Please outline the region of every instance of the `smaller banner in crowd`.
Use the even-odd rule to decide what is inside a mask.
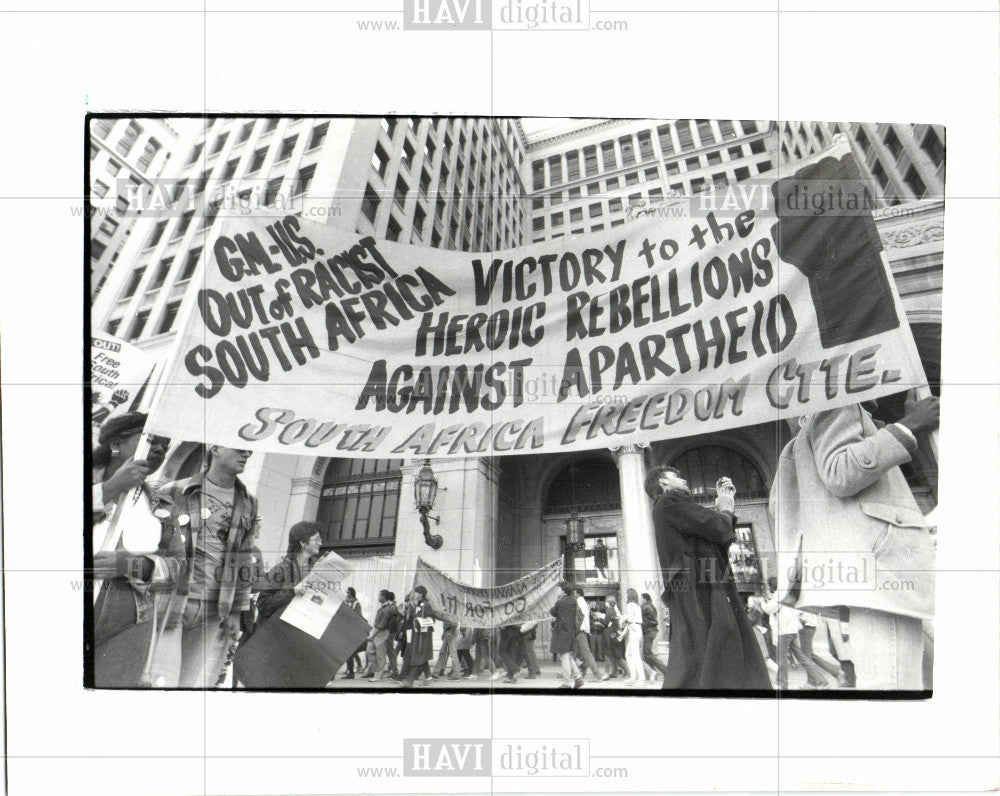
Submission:
[[[562,560],[561,558],[513,582],[493,587],[476,587],[457,581],[419,558],[413,586],[422,585],[427,589],[427,598],[435,615],[440,619],[467,628],[491,628],[552,618],[550,612],[559,597],[559,585],[562,579]]]
[[[94,333],[91,338],[91,415],[95,436],[101,425],[111,416],[127,411],[152,372],[155,362],[151,355],[123,341],[102,333]]]
[[[319,560],[302,583],[303,588],[282,613],[272,617],[262,624],[238,650],[234,659],[234,674],[241,683],[250,688],[322,688],[334,677],[341,666],[365,641],[372,627],[360,614],[345,603],[345,582],[352,568],[346,560],[332,552]]]

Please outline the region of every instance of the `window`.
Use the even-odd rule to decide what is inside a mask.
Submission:
[[[105,244],[94,239],[91,243],[91,260],[100,260],[108,248]]]
[[[283,140],[280,150],[278,158],[276,162],[282,162],[290,158],[295,146],[298,135],[294,136],[291,136]]]
[[[898,159],[902,152],[902,144],[893,128],[890,128],[883,139],[886,146],[892,154],[894,158]]]
[[[584,156],[586,176],[592,176],[598,173],[597,153],[596,146],[588,146],[583,149]]]
[[[561,212],[552,214],[551,219],[551,227],[561,226],[564,221],[564,214]]]
[[[647,182],[657,180],[659,176],[658,170],[656,167],[652,167],[645,170],[644,174],[644,178]]]
[[[569,218],[571,223],[581,222],[583,213],[582,208],[574,208],[570,210]]]
[[[743,158],[743,152],[742,147],[736,146],[728,149],[729,160],[737,160]]]
[[[772,169],[772,162],[769,160],[765,161],[761,161],[758,165],[758,173],[764,173]]]
[[[121,323],[121,318],[117,318],[109,321],[105,328],[108,335],[114,336],[116,333]]]
[[[93,194],[99,198],[103,198],[107,194],[109,190],[109,186],[100,180],[95,179],[94,184],[93,190]]]
[[[747,120],[742,120],[741,123],[744,135],[752,134],[758,132],[758,126],[755,121]]]
[[[614,213],[621,212],[622,208],[622,200],[619,198],[614,198],[609,201],[608,206],[609,213]]]
[[[750,147],[751,153],[756,154],[761,154],[765,152],[765,144],[763,140],[759,139],[750,143]]]
[[[116,198],[115,207],[116,211],[120,214],[123,215],[128,211],[129,205],[127,200],[123,196],[119,196]]]
[[[714,151],[709,153],[708,153],[706,158],[709,166],[717,165],[721,164],[722,160],[721,153],[718,151]]]
[[[135,317],[126,340],[132,341],[139,338],[143,331],[149,318],[150,310],[147,309],[139,312]]]
[[[414,213],[413,224],[414,229],[419,233],[423,234],[423,229],[426,218],[426,212],[419,204],[416,208]]]
[[[268,181],[265,190],[263,200],[263,204],[266,208],[274,205],[281,187],[283,179],[281,176]]]
[[[855,138],[858,145],[866,155],[868,153],[870,146],[870,142],[863,128],[859,126],[857,130]]]
[[[946,152],[944,144],[933,128],[929,128],[921,142],[920,148],[930,159],[937,170],[945,163]]]
[[[567,200],[572,201],[581,197],[581,190],[579,186],[568,189],[567,195]]]
[[[696,157],[692,157],[685,160],[685,166],[687,171],[691,171],[699,169],[701,165],[700,158]]]
[[[326,468],[316,520],[325,530],[324,544],[334,546],[392,545],[395,541],[400,489],[402,460],[388,459],[333,459]]]
[[[726,120],[721,120],[718,122],[722,140],[728,140],[736,137],[733,122]]]
[[[265,147],[255,151],[253,157],[248,173],[255,173],[263,166],[267,153],[267,148]]]
[[[425,161],[428,165],[432,162],[436,151],[436,147],[434,143],[428,136],[424,144]]]
[[[911,190],[916,198],[922,198],[926,192],[926,186],[913,166],[910,166],[904,177],[904,181]]]
[[[296,197],[307,192],[315,173],[316,165],[312,164],[310,166],[300,169],[297,176],[293,193]]]
[[[686,451],[668,463],[676,468],[687,481],[692,495],[697,500],[715,500],[715,482],[724,475],[730,477],[737,489],[737,499],[752,499],[767,498],[768,488],[758,468],[748,458],[734,450],[722,446],[706,445]]]
[[[152,248],[159,242],[166,228],[168,222],[165,220],[157,223],[150,235],[150,237],[146,245],[146,248]]]
[[[593,232],[600,231],[604,229],[604,225],[602,224],[597,224],[593,226],[592,225],[591,230]]]
[[[174,231],[173,236],[175,238],[181,237],[187,230],[190,225],[194,214],[193,210],[184,213],[181,217]]]
[[[188,165],[196,163],[200,159],[203,149],[203,144],[197,144],[194,148],[188,161]]]
[[[597,196],[600,192],[600,182],[594,182],[587,185],[587,190],[588,196]]]
[[[736,181],[739,182],[748,179],[750,176],[750,172],[748,167],[740,167],[735,169],[734,174]]]
[[[633,143],[631,136],[627,136],[619,139],[619,143],[622,156],[622,166],[628,166],[635,163],[635,155]]]
[[[402,230],[401,226],[394,217],[390,216],[387,224],[386,233],[386,238],[391,241],[398,241],[400,237]]]
[[[105,219],[98,230],[108,236],[112,236],[117,229],[119,225],[117,221],[109,217]]]
[[[637,134],[637,138],[639,145],[640,160],[644,162],[653,158],[654,156],[651,138],[651,133],[648,131],[643,131]]]
[[[408,186],[401,174],[397,176],[397,178],[394,193],[394,201],[401,209],[405,207],[405,203],[408,192]]]
[[[160,143],[154,138],[150,138],[145,145],[143,151],[138,160],[139,166],[146,170],[150,166],[151,162],[161,147]]]
[[[606,189],[610,191],[616,189],[620,187],[620,178],[618,177],[607,179],[606,184]]]
[[[676,124],[676,131],[680,145],[681,151],[686,151],[694,148],[694,144],[693,137],[690,126],[690,120],[679,120]]]
[[[145,271],[145,267],[141,267],[134,270],[123,294],[121,298],[129,298],[134,295],[141,281]]]
[[[649,199],[651,203],[657,203],[661,201],[663,197],[662,189],[657,187],[650,189],[649,194]]]
[[[661,150],[663,155],[667,156],[674,153],[674,148],[669,125],[663,125],[657,128],[657,133],[659,140]]]
[[[123,156],[127,156],[135,143],[141,131],[140,127],[135,121],[130,121],[122,137],[116,146],[116,150]]]
[[[370,222],[374,224],[380,201],[378,195],[369,183],[366,187],[361,209],[363,214]]]
[[[408,170],[412,169],[413,159],[416,153],[414,148],[409,139],[405,139],[403,145],[403,150],[402,163]]]
[[[532,209],[537,210],[542,209],[544,205],[544,197],[537,197],[532,199]]]
[[[554,156],[549,158],[550,185],[554,185],[563,182],[562,173],[562,164],[560,156]]]
[[[537,232],[543,230],[545,226],[545,221],[544,217],[535,217],[532,222],[532,227],[533,231]]]
[[[375,149],[372,159],[371,164],[381,178],[385,178],[387,167],[389,160],[388,156],[381,144],[377,143]]]
[[[550,206],[554,206],[562,203],[562,196],[563,196],[561,191],[557,191],[550,195]]]
[[[177,300],[167,304],[164,310],[162,318],[156,332],[158,334],[162,334],[170,331],[177,316],[181,301]]]
[[[184,268],[180,276],[178,281],[186,281],[192,277],[196,268],[202,251],[201,246],[190,251],[185,259]]]
[[[437,229],[434,229],[432,233],[431,242],[431,247],[439,247],[441,243],[442,239],[440,234]]]
[[[227,162],[221,175],[221,180],[230,180],[234,175],[238,166],[239,160],[237,157]]]
[[[715,138],[709,120],[702,119],[696,120],[696,124],[700,141],[702,146],[707,146],[715,143]]]
[[[211,154],[216,154],[220,152],[223,148],[228,137],[228,132],[224,133],[217,138],[212,149]]]
[[[533,190],[539,190],[544,188],[544,161],[539,160],[532,163]]]
[[[419,181],[419,189],[422,196],[426,198],[431,184],[432,179],[430,175],[425,169],[421,169],[421,173]]]
[[[594,203],[589,206],[588,212],[590,217],[600,217],[603,212],[603,208],[601,203]]]
[[[821,147],[824,147],[826,144],[825,136],[822,129],[818,123],[814,123],[812,126],[813,133],[816,139],[819,143]]]
[[[174,258],[169,256],[161,261],[152,281],[147,287],[147,291],[156,289],[162,286],[165,282]]]
[[[278,119],[274,118],[269,118],[266,123],[262,134],[266,134],[272,132],[277,128],[278,124]]]
[[[567,168],[567,181],[573,181],[579,179],[580,173],[579,152],[574,151],[569,153],[566,156]]]
[[[638,173],[633,171],[626,174],[625,177],[625,182],[626,186],[630,186],[638,184],[639,180]]]
[[[308,150],[313,150],[319,148],[325,139],[328,131],[329,123],[324,123],[314,127],[311,134],[308,145]]]
[[[237,138],[237,143],[242,143],[249,139],[255,123],[251,121],[243,125]]]
[[[94,120],[93,134],[97,137],[102,139],[107,138],[113,126],[113,120],[105,119]]]
[[[879,185],[884,191],[888,184],[888,178],[882,165],[877,159],[872,166],[872,173]]]
[[[698,193],[705,189],[705,178],[696,178],[691,181],[691,193]]]
[[[601,143],[601,149],[604,166],[604,171],[612,170],[618,167],[613,142],[609,141]]]
[[[680,173],[680,169],[678,161],[674,161],[666,164],[666,174],[671,177]]]

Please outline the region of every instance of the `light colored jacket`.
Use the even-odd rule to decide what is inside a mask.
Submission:
[[[933,617],[935,544],[899,465],[910,461],[910,452],[899,435],[888,428],[878,429],[865,409],[857,405],[811,415],[781,454],[771,491],[769,507],[776,531],[778,555],[778,599],[785,599],[797,579],[801,584],[796,607],[803,608],[842,605],[878,610],[920,618]]]

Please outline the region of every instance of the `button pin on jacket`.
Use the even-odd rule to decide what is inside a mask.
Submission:
[[[207,520],[211,518],[212,514],[211,510],[206,507],[201,508],[201,517],[203,520]]]
[[[184,526],[190,524],[190,519],[189,515],[185,514],[180,514],[177,519],[179,525]]]

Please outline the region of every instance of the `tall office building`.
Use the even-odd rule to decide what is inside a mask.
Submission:
[[[829,146],[835,135],[844,134],[850,142],[858,163],[873,185],[873,194],[878,197],[883,206],[890,207],[919,200],[943,199],[945,176],[945,135],[943,126],[925,124],[873,123],[783,122],[780,128],[780,155],[782,163],[793,163]]]
[[[746,180],[774,169],[777,143],[773,123],[764,121],[686,120],[582,120],[541,132],[529,146],[530,167],[531,239],[537,242],[579,232],[596,231],[625,223],[630,209],[659,204],[666,196],[696,194],[713,185],[719,188]]]
[[[91,221],[90,292],[92,298],[101,290],[108,276],[108,271],[116,262],[138,219],[132,197],[150,186],[160,175],[176,147],[184,143],[176,128],[166,120],[154,118],[113,119],[99,118],[91,121],[89,150],[91,206],[94,210]]]

